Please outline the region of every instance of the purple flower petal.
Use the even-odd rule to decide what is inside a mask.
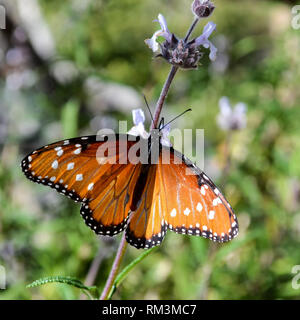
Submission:
[[[142,109],[134,109],[136,110],[132,110],[133,121],[134,125],[138,126],[141,122],[143,124],[145,121],[145,117],[144,113]]]
[[[146,139],[149,137],[149,133],[145,130],[144,126],[145,118],[144,111],[143,113],[142,109],[136,109],[132,111],[133,119],[134,126],[128,131],[128,134],[136,136],[140,136],[145,139]]]
[[[237,104],[233,109],[231,106],[229,100],[227,97],[222,97],[219,102],[220,112],[217,117],[217,122],[219,126],[221,129],[226,131],[233,130],[240,130],[245,128],[247,123],[247,116],[246,114],[247,108],[245,104],[241,102]]]
[[[211,60],[215,60],[216,58],[217,49],[208,39],[212,33],[216,28],[216,24],[215,24],[212,22],[208,22],[204,28],[203,31],[202,35],[201,35],[195,39],[195,42],[197,46],[200,46],[201,45],[206,48],[210,48],[210,53],[209,57]]]
[[[154,52],[158,51],[159,47],[157,40],[158,37],[161,36],[165,38],[168,42],[171,42],[172,36],[172,35],[168,29],[166,20],[162,14],[159,14],[158,16],[158,20],[153,20],[159,22],[161,29],[155,32],[151,38],[150,39],[146,39],[145,42],[152,50]]]

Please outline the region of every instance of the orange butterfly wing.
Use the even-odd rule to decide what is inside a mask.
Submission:
[[[166,209],[161,187],[160,178],[158,174],[158,165],[150,165],[147,174],[147,178],[145,186],[138,203],[137,207],[131,216],[130,221],[126,230],[126,238],[129,243],[137,248],[143,248],[147,249],[157,245],[160,245],[163,240],[167,230],[167,226],[164,222],[164,213]]]
[[[145,248],[147,249],[160,244],[163,240],[168,229],[177,233],[200,236],[210,239],[217,242],[225,242],[230,240],[236,236],[238,232],[238,224],[237,219],[230,205],[220,191],[204,173],[182,154],[171,148],[162,147],[158,165],[151,165],[148,173],[146,186],[143,192],[137,209],[132,214],[126,233],[126,237],[128,242],[138,248]],[[163,164],[162,161],[164,152],[170,153],[170,164]]]
[[[165,198],[167,209],[164,217],[169,230],[179,233],[200,236],[219,242],[225,242],[230,240],[236,236],[238,232],[238,224],[236,216],[228,202],[219,190],[210,179],[202,171],[183,155],[173,149],[171,153],[171,165],[160,164],[162,179],[166,197]],[[182,164],[176,164],[181,160]]]
[[[141,165],[133,165],[128,162],[128,149],[136,142],[128,140],[128,135],[118,135],[115,140],[109,142],[103,141],[97,141],[97,136],[92,136],[77,138],[61,141],[39,149],[24,158],[21,164],[22,170],[28,178],[34,182],[43,184],[48,186],[78,202],[82,202],[81,213],[87,225],[97,233],[112,236],[121,231],[125,228],[133,195],[133,190],[140,172]],[[110,156],[115,159],[115,164],[108,163],[109,155],[101,158],[97,153],[99,149],[106,142],[109,149],[114,151]],[[121,148],[118,146],[126,141],[126,145]]]
[[[83,203],[80,212],[88,226],[98,234],[113,236],[117,234],[125,229],[130,212],[130,206],[132,202],[133,194],[134,189],[141,170],[141,165],[133,165],[129,164],[117,175],[112,175],[113,178],[107,187],[103,187],[99,183],[99,189],[95,198],[88,203]]]

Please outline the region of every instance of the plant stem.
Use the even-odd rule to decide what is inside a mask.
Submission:
[[[89,286],[93,286],[95,282],[95,280],[99,271],[100,266],[104,259],[108,258],[112,255],[111,253],[112,249],[116,246],[109,245],[109,243],[108,242],[107,246],[101,246],[98,251],[98,253],[94,259],[91,265],[85,280],[84,284],[89,287]],[[86,295],[82,293],[80,296],[80,300],[86,300],[87,296]]]
[[[122,237],[117,253],[114,261],[108,278],[106,284],[100,297],[100,300],[106,300],[111,290],[118,272],[120,265],[126,250],[127,246],[127,242],[125,236],[125,231],[122,236]]]
[[[158,102],[157,102],[154,116],[151,128],[152,129],[156,128],[158,124],[160,115],[168,92],[171,84],[179,68],[179,67],[173,65],[166,81],[161,92]],[[184,42],[187,42],[192,32],[196,26],[200,19],[199,18],[195,18],[195,19],[191,25],[184,39]]]
[[[151,127],[151,129],[153,129],[157,127],[162,109],[171,84],[175,76],[178,69],[178,67],[176,66],[172,66],[167,79],[164,85],[159,98],[158,102],[157,102],[155,111],[152,124]]]
[[[188,31],[184,39],[184,42],[187,42],[191,34],[196,26],[200,19],[199,18],[195,18],[194,22],[193,22]]]
[[[110,299],[112,295],[113,295],[115,291],[128,274],[136,265],[142,261],[153,251],[157,249],[157,247],[152,247],[152,248],[145,251],[132,262],[123,269],[116,278],[114,283],[108,296],[108,299]]]

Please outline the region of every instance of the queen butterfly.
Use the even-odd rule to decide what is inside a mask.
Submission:
[[[166,138],[167,128],[160,132],[159,140],[159,150],[156,157],[157,162],[144,164],[138,161],[128,161],[130,151],[141,140],[146,141],[149,147],[148,158],[153,155],[152,144],[153,133],[149,134],[144,130],[143,123],[145,119],[141,111],[133,112],[135,125],[127,134],[119,134],[110,140],[108,135],[101,141],[95,136],[87,136],[60,141],[36,150],[23,159],[21,166],[26,177],[34,182],[46,185],[76,201],[82,203],[80,212],[86,223],[95,233],[107,236],[113,236],[125,230],[127,242],[137,248],[143,248],[147,249],[161,244],[168,230],[183,234],[199,236],[218,242],[227,242],[236,236],[238,232],[238,222],[231,206],[209,177],[187,158],[173,148]],[[112,154],[105,153],[104,157],[98,157],[97,152],[104,144],[113,150]],[[166,165],[163,160],[166,153],[169,157],[170,163]],[[116,161],[111,164],[111,157]]]

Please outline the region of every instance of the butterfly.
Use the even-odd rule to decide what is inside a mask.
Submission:
[[[215,242],[227,242],[238,235],[238,222],[232,208],[226,199],[210,178],[185,156],[173,148],[168,139],[169,127],[163,127],[155,136],[152,131],[148,134],[144,128],[145,117],[141,109],[133,110],[134,126],[127,134],[112,134],[100,136],[86,136],[64,140],[45,146],[34,151],[24,158],[21,163],[22,170],[27,178],[34,182],[46,185],[77,202],[81,203],[80,213],[88,226],[97,234],[108,236],[114,236],[125,230],[126,241],[134,247],[147,249],[161,244],[168,230],[181,234],[200,236],[207,238]],[[142,142],[148,147],[145,159],[155,161],[141,162],[141,152],[137,146]],[[159,145],[155,152],[153,145]],[[168,157],[168,164],[163,160]]]

